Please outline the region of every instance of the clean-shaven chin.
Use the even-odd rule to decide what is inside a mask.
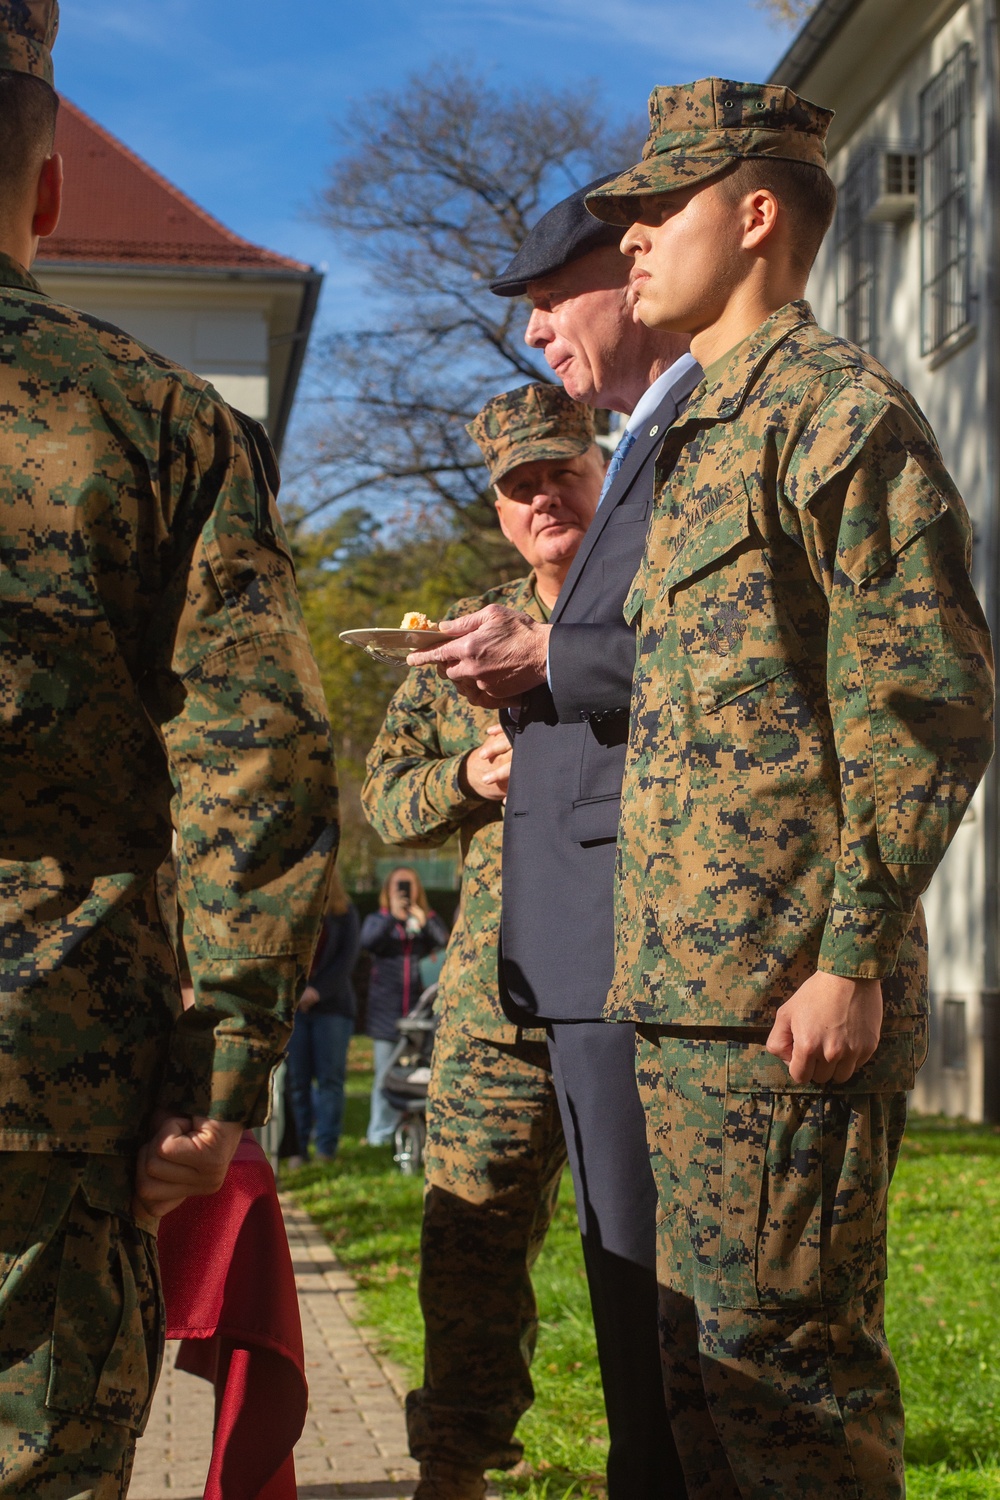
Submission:
[[[629,291],[633,317],[636,315],[639,305],[643,300],[647,300],[650,289],[651,278],[648,272],[635,273],[630,283]]]
[[[575,525],[567,525],[556,528],[548,528],[537,540],[538,548],[554,559],[562,555],[571,547],[576,547],[579,538],[583,533],[583,528]]]
[[[576,355],[570,354],[557,364],[551,366],[553,373],[563,384],[571,398],[575,398],[573,388],[573,378],[576,366]]]

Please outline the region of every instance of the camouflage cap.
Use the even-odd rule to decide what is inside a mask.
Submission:
[[[691,84],[655,88],[649,99],[650,131],[643,150],[643,161],[587,196],[587,209],[602,221],[626,226],[635,221],[637,196],[669,193],[712,178],[740,160],[762,157],[801,161],[827,169],[825,137],[834,112],[800,99],[790,88],[777,85],[743,83],[712,77]]]
[[[532,461],[573,457],[584,453],[595,441],[594,417],[590,408],[572,400],[560,386],[541,382],[527,384],[492,398],[465,429],[481,448],[488,469],[491,483],[495,485],[518,465]]]
[[[51,52],[59,25],[59,0],[0,0],[0,70],[26,74],[40,79],[51,87],[55,84]]]

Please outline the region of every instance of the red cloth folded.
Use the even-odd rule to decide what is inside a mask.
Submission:
[[[204,1500],[296,1500],[296,1486],[292,1451],[304,1425],[308,1403],[300,1319],[293,1269],[271,1167],[253,1136],[244,1135],[220,1192],[209,1198],[190,1198],[163,1219],[158,1235],[168,1338],[183,1340],[176,1366],[213,1382],[216,1396],[215,1436]]]

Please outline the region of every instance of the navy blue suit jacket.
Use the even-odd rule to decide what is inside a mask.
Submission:
[[[600,1017],[611,981],[614,957],[613,892],[616,846],[636,644],[635,629],[624,622],[623,607],[643,553],[652,504],[655,461],[665,433],[701,375],[697,366],[682,373],[641,429],[584,538],[552,612],[549,651],[550,686],[540,686],[524,696],[516,722],[504,716],[514,747],[503,834],[500,994],[507,1015],[525,1025],[544,1020],[592,1020]]]

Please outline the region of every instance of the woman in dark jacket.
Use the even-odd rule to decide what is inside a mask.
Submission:
[[[373,1039],[375,1067],[367,1141],[374,1146],[391,1142],[400,1117],[382,1095],[382,1085],[393,1048],[398,1040],[397,1022],[413,1008],[421,992],[419,960],[447,944],[449,931],[442,919],[428,909],[427,896],[417,874],[407,867],[396,867],[387,878],[380,893],[380,910],[365,918],[361,931],[361,945],[374,956],[368,993],[366,1033]]]
[[[305,1158],[314,1125],[317,1160],[330,1162],[336,1155],[342,1128],[347,1058],[356,1012],[356,999],[351,978],[360,950],[360,918],[335,872],[328,905],[310,975],[298,1005],[288,1052],[288,1064],[291,1100],[301,1155]],[[292,1157],[290,1165],[300,1164]]]

